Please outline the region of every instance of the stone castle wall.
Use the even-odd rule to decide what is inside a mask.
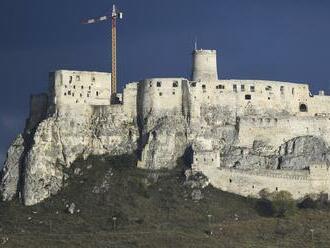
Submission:
[[[138,84],[137,82],[133,82],[126,85],[123,91],[123,110],[126,114],[132,118],[136,118],[137,116],[137,98],[138,88]]]
[[[275,147],[279,146],[286,141],[299,136],[314,136],[322,138],[326,143],[330,144],[330,118],[325,116],[306,116],[262,117],[254,115],[252,116],[244,117],[240,118],[239,127],[238,145],[245,147],[252,147],[254,141],[259,140]]]
[[[110,88],[111,82],[111,74],[109,73],[94,72],[78,71],[71,71],[61,70],[50,74],[50,93],[52,97],[53,103],[57,109],[61,109],[64,105],[65,109],[69,106],[76,109],[81,108],[82,105],[97,106],[110,105],[110,98],[111,92]]]
[[[192,81],[182,78],[152,78],[137,82],[130,83],[125,86],[120,104],[110,105],[111,87],[111,73],[60,70],[50,74],[50,89],[48,94],[31,97],[31,111],[24,134],[16,143],[20,145],[17,154],[24,152],[24,172],[21,179],[25,183],[22,189],[12,190],[10,198],[19,191],[23,194],[27,205],[35,204],[55,193],[63,187],[63,166],[69,167],[78,156],[86,157],[92,154],[104,154],[117,155],[137,151],[140,160],[138,166],[151,169],[171,168],[175,166],[178,158],[187,155],[193,164],[193,168],[204,173],[215,187],[244,196],[251,195],[257,196],[261,189],[267,188],[271,191],[288,190],[296,199],[310,193],[329,192],[329,169],[324,163],[330,163],[330,96],[325,96],[323,92],[316,96],[311,95],[307,84],[259,80],[218,80],[216,60],[216,52],[212,50],[196,50],[193,54],[193,66]],[[7,164],[9,176],[10,168],[21,164],[21,156],[15,156],[13,160],[9,159]],[[292,139],[308,136],[316,139],[300,139],[296,142]],[[6,182],[2,179],[2,192],[6,192]],[[23,147],[27,137],[32,147]],[[297,147],[298,152],[289,152]],[[201,140],[200,147],[194,145]],[[290,139],[290,150],[287,143]]]
[[[213,81],[218,79],[217,68],[217,55],[216,50],[194,50],[193,53],[193,61],[192,80],[195,81]]]
[[[310,167],[310,171],[307,170],[303,171],[287,171],[283,170],[278,171],[264,170],[253,171],[221,168],[209,164],[200,166],[199,165],[193,166],[194,169],[203,172],[209,179],[211,184],[219,189],[244,196],[248,196],[259,197],[260,191],[265,190],[269,192],[283,191],[287,191],[291,193],[294,199],[299,199],[304,197],[309,194],[330,193],[330,177],[329,168],[324,164],[315,165]]]
[[[183,104],[182,97],[182,90],[184,79],[182,78],[154,78],[150,79],[147,79],[139,83],[138,98],[138,106],[139,112],[141,116],[146,116],[151,113],[157,114],[163,112],[170,111],[173,113],[181,113]]]
[[[314,96],[310,95],[309,89],[307,84],[299,84],[284,82],[253,80],[218,80],[207,82],[189,82],[190,101],[192,105],[196,105],[194,109],[198,109],[198,106],[203,104],[227,106],[238,115],[248,115],[252,114],[267,115],[281,114],[300,115],[306,115],[313,116],[320,113],[328,113],[330,108],[330,96]],[[192,116],[198,116],[198,113],[192,113]]]

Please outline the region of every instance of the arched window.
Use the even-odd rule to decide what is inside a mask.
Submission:
[[[299,108],[300,112],[308,112],[308,109],[306,104],[302,103],[303,104],[300,104]]]
[[[178,81],[174,81],[172,86],[174,87],[178,87]]]

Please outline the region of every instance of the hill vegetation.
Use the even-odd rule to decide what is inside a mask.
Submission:
[[[127,155],[116,157],[91,157],[86,160],[79,159],[67,172],[69,176],[65,187],[60,193],[37,205],[30,207],[24,207],[17,201],[0,204],[0,247],[330,247],[330,212],[327,208],[321,209],[300,209],[282,218],[266,216],[259,210],[260,202],[220,191],[210,186],[201,190],[202,194],[198,199],[192,196],[193,190],[189,184],[185,184],[185,179],[182,172],[182,160],[175,169],[168,171],[147,171],[136,168],[134,156]],[[282,195],[279,202],[274,206],[281,209],[288,206]]]

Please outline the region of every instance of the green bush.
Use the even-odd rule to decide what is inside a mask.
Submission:
[[[273,215],[277,217],[286,217],[286,216],[294,214],[296,210],[296,203],[293,199],[291,193],[290,193],[286,191],[278,191],[280,192],[276,192],[272,193],[271,198],[272,205],[273,211]]]
[[[263,216],[285,217],[286,216],[294,214],[296,209],[296,203],[293,199],[291,193],[290,193],[286,191],[282,191],[270,193],[267,189],[264,189],[259,192],[260,197],[261,198],[257,200],[256,205],[256,209],[259,214]]]
[[[314,209],[318,207],[318,205],[317,201],[315,201],[309,197],[308,197],[304,199],[298,204],[299,209],[300,208],[305,209]]]
[[[267,217],[269,217],[273,216],[274,212],[273,206],[271,201],[263,198],[259,199],[258,199],[255,206],[256,209],[259,214],[259,215]]]

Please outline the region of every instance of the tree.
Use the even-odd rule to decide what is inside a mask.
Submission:
[[[292,197],[291,193],[290,193],[286,191],[278,191],[280,192],[275,192],[271,194],[270,199],[272,203],[273,215],[277,217],[284,217],[294,213],[296,209],[296,204]]]

